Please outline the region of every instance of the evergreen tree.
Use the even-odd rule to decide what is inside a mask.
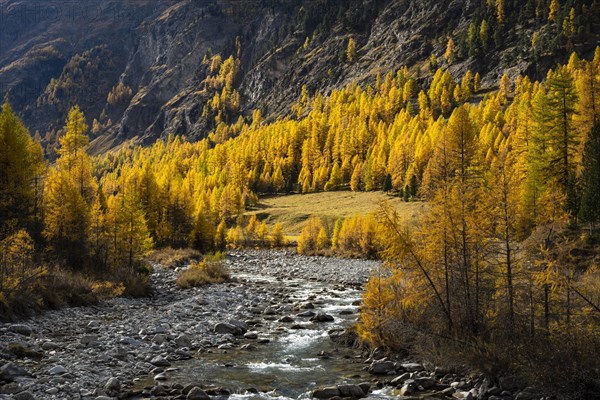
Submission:
[[[583,166],[582,185],[583,189],[582,193],[581,206],[579,213],[580,218],[585,222],[589,223],[591,228],[600,221],[600,124],[598,121],[594,126],[585,145],[583,155]]]
[[[91,212],[92,206],[95,201],[98,186],[92,175],[92,167],[91,160],[84,148],[88,142],[86,134],[88,128],[82,113],[76,105],[70,110],[65,127],[65,135],[60,140],[59,158],[48,176],[44,197],[45,203],[45,224],[44,235],[48,240],[53,250],[60,260],[66,260],[71,267],[82,267],[85,263],[89,254],[88,241],[89,228],[92,217]]]
[[[450,38],[447,43],[446,50],[444,54],[444,56],[449,64],[451,64],[454,62],[456,50],[454,42],[452,38]]]
[[[561,194],[566,198],[566,209],[571,213],[576,213],[577,207],[575,188],[576,155],[580,139],[574,127],[573,118],[578,97],[572,75],[566,67],[560,67],[554,72],[549,73],[546,84],[547,91],[540,93],[535,104],[534,115],[537,126],[536,132],[533,138],[536,146],[537,167],[540,171],[545,182],[556,182]]]
[[[44,167],[41,146],[32,140],[28,132],[22,123],[14,114],[7,101],[2,107],[0,114],[0,240],[18,230],[32,228],[32,224],[39,213],[36,208],[38,195],[35,191],[39,188],[36,183],[39,179]]]
[[[346,52],[346,59],[350,62],[354,61],[356,57],[356,44],[355,40],[351,37],[348,41]]]

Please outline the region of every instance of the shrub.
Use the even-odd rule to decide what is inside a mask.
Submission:
[[[297,249],[298,253],[307,254],[312,254],[316,253],[319,249],[319,244],[324,245],[323,237],[321,237],[321,243],[318,243],[319,233],[324,230],[324,226],[320,218],[316,216],[312,216],[307,222],[304,227],[298,240],[298,245]]]
[[[372,215],[366,216],[353,216],[345,219],[338,230],[336,222],[336,232],[334,233],[335,245],[334,249],[336,254],[344,256],[373,258],[376,257],[381,247],[377,238],[379,229],[376,220]]]
[[[214,283],[222,283],[230,280],[230,274],[228,270],[220,260],[210,259],[205,259],[200,262],[192,265],[180,274],[175,283],[180,287],[185,289],[202,286]]]
[[[180,267],[192,260],[199,260],[201,257],[200,253],[196,250],[187,248],[185,249],[174,249],[170,247],[167,247],[162,249],[154,251],[147,256],[147,261],[161,265],[167,268],[173,268]]]
[[[280,223],[276,223],[273,227],[271,234],[271,239],[270,237],[272,247],[280,247],[285,246],[287,245],[287,241],[283,233],[283,227]]]

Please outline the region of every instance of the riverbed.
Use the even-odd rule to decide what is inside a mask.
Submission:
[[[366,397],[379,400],[438,399],[506,399],[529,400],[541,398],[525,389],[518,394],[510,378],[497,386],[482,376],[469,376],[397,357],[387,358],[382,352],[368,353],[348,345],[356,337],[351,333],[358,317],[363,287],[369,276],[382,265],[374,261],[302,256],[285,250],[245,250],[228,253],[225,262],[232,275],[232,282],[184,290],[177,288],[174,281],[181,271],[155,266],[151,278],[153,296],[139,299],[115,298],[91,307],[69,308],[47,312],[17,324],[0,324],[0,400],[71,399],[97,400],[158,398],[169,399],[232,400],[292,400]]]
[[[4,324],[0,326],[0,365],[10,361],[28,373],[1,387],[3,394],[29,393],[35,398],[59,399],[72,398],[92,399],[106,395],[150,395],[153,388],[196,383],[206,387],[214,386],[234,395],[262,392],[265,397],[296,398],[306,396],[317,386],[369,380],[359,351],[332,341],[328,334],[354,325],[362,286],[378,263],[371,261],[299,256],[287,251],[256,251],[230,252],[225,261],[234,278],[234,282],[186,290],[178,289],[173,283],[178,272],[156,266],[152,277],[154,296],[143,299],[114,299],[92,307],[71,308],[48,312],[19,324]],[[15,359],[11,350],[17,345],[38,356]],[[232,323],[240,326],[240,331],[228,332],[226,327]],[[218,324],[225,325],[224,329],[214,329]]]

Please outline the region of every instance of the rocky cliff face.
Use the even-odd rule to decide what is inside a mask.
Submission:
[[[233,55],[240,59],[240,71],[233,84],[241,96],[238,114],[247,116],[258,107],[267,118],[285,115],[305,84],[311,93],[318,90],[326,93],[351,81],[374,82],[376,76],[408,65],[425,83],[430,75],[429,60],[432,53],[444,64],[443,56],[449,36],[460,42],[457,61],[448,67],[458,77],[468,69],[481,72],[484,84],[492,87],[502,73],[539,75],[538,71],[557,61],[564,61],[569,52],[554,43],[535,55],[530,45],[534,30],[551,35],[552,30],[524,17],[500,29],[487,47],[464,44],[470,28],[487,17],[493,28],[494,10],[487,10],[485,1],[461,0],[442,2],[435,0],[255,0],[146,0],[126,1],[0,0],[0,96],[8,98],[33,132],[38,130],[48,148],[52,147],[69,107],[79,104],[93,127],[92,151],[100,152],[133,138],[147,143],[172,133],[198,138],[205,137],[216,122],[202,113],[213,93],[202,88],[209,71],[202,61],[209,54]],[[598,41],[598,21],[592,20],[569,46],[588,55]],[[522,15],[523,2],[507,0],[507,15]],[[344,51],[351,36],[357,44],[354,60],[348,60]],[[596,1],[574,1],[588,7],[597,7]]]

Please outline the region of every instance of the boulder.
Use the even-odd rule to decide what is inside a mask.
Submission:
[[[243,334],[247,332],[248,330],[248,326],[244,321],[236,320],[230,320],[229,323],[237,327],[241,330],[241,334]]]
[[[371,385],[369,382],[363,382],[358,385],[362,390],[365,395],[368,395],[369,391],[370,391]]]
[[[33,331],[31,327],[27,325],[23,324],[13,324],[8,327],[9,331],[20,334],[25,336],[29,336],[31,335]]]
[[[114,377],[111,377],[107,382],[104,387],[104,391],[108,394],[112,396],[114,396],[118,395],[121,390],[121,383],[119,379]]]
[[[29,391],[26,390],[26,391],[21,392],[13,395],[13,399],[16,400],[35,400],[35,396]]]
[[[210,400],[209,396],[205,391],[200,388],[196,386],[191,389],[187,394],[186,399],[191,400]]]
[[[149,362],[155,366],[162,367],[166,367],[171,365],[171,364],[168,360],[161,356],[156,356]]]
[[[154,386],[150,391],[150,394],[157,397],[164,396],[168,394],[164,387],[161,385],[156,385],[158,386]]]
[[[310,318],[315,316],[316,315],[315,312],[311,311],[312,310],[308,310],[297,314],[298,317],[306,318]]]
[[[61,365],[56,365],[48,370],[48,373],[51,375],[60,375],[64,374],[68,372],[65,367],[64,367]]]
[[[396,368],[394,363],[392,361],[384,360],[377,360],[372,362],[367,371],[374,375],[386,375],[390,373],[395,372]]]
[[[214,331],[215,333],[224,334],[231,334],[235,336],[240,336],[244,334],[243,330],[239,327],[231,323],[223,322],[219,323],[217,323],[214,327]]]
[[[8,363],[0,367],[0,381],[13,382],[16,378],[23,377],[29,377],[32,375],[28,371],[21,367],[12,363]]]
[[[152,338],[152,342],[155,344],[161,345],[162,344],[166,341],[166,335],[162,334],[157,334]]]
[[[359,399],[365,397],[366,395],[362,389],[359,385],[339,385],[338,388],[340,392],[340,396],[344,398],[348,398]]]
[[[191,348],[192,346],[192,342],[188,335],[182,334],[175,338],[175,342],[179,348],[188,347],[186,348]]]
[[[422,365],[418,363],[404,363],[400,366],[407,372],[414,372],[423,371],[424,369],[423,365]]]
[[[340,390],[336,387],[326,387],[322,388],[318,388],[313,391],[312,396],[313,398],[322,399],[329,399],[335,397],[339,397],[340,395]]]
[[[392,386],[396,386],[397,387],[403,385],[406,380],[411,379],[411,373],[406,372],[399,376],[393,379],[390,383]]]
[[[414,381],[410,380],[407,380],[401,388],[400,391],[400,396],[408,396],[415,392],[416,388]]]
[[[334,321],[334,320],[333,316],[330,315],[322,312],[318,312],[315,316],[313,316],[310,320],[314,322],[330,322]]]
[[[57,344],[53,342],[44,342],[41,346],[42,349],[48,351],[58,349],[60,346]]]

